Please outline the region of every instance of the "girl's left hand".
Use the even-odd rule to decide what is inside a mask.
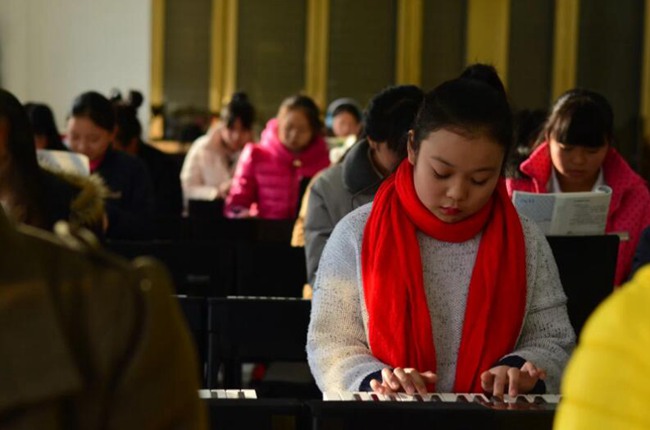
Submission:
[[[503,397],[506,386],[508,389],[508,394],[512,397],[530,392],[535,386],[539,379],[543,380],[547,377],[545,370],[538,368],[531,362],[527,361],[520,369],[504,365],[496,366],[481,374],[481,383],[483,390],[497,397]]]

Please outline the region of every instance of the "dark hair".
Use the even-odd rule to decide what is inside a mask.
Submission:
[[[28,116],[34,134],[45,136],[47,143],[46,149],[59,150],[68,150],[63,143],[56,125],[53,114],[50,108],[44,104],[31,102],[24,105],[25,110]]]
[[[144,99],[141,93],[135,90],[131,90],[127,99],[123,99],[119,91],[113,89],[111,100],[113,104],[116,129],[116,143],[120,145],[128,145],[134,138],[141,142],[142,126],[137,116],[137,110],[142,104]]]
[[[72,117],[85,117],[90,119],[95,125],[108,131],[113,133],[115,126],[115,116],[112,104],[108,99],[99,93],[94,91],[90,91],[81,94],[74,99],[71,114]]]
[[[443,83],[427,94],[415,120],[414,126],[413,149],[417,152],[422,141],[432,132],[445,128],[470,134],[483,134],[494,140],[504,148],[504,158],[508,154],[512,144],[512,114],[507,100],[504,94],[480,80],[463,78],[458,78]]]
[[[326,116],[326,126],[331,129],[333,125],[333,119],[338,115],[345,112],[350,114],[355,118],[357,122],[362,122],[362,113],[357,102],[351,98],[339,98],[330,103],[327,109]]]
[[[303,95],[297,95],[286,98],[281,104],[277,116],[283,115],[286,111],[297,110],[301,110],[306,115],[314,136],[322,133],[323,125],[320,118],[320,110],[314,101],[310,97]]]
[[[227,128],[232,128],[234,125],[237,119],[239,119],[244,129],[251,130],[255,119],[255,111],[254,107],[249,100],[247,94],[243,92],[234,92],[230,101],[221,111],[221,120],[225,123]]]
[[[408,139],[408,133],[424,97],[424,93],[419,87],[412,85],[390,86],[374,96],[370,101],[364,114],[364,127],[365,135],[376,142],[386,142],[389,148],[401,157],[405,157]]]
[[[522,162],[526,160],[532,152],[539,140],[543,130],[546,119],[548,115],[547,111],[541,109],[533,110],[524,109],[515,113],[513,118],[514,138],[514,146],[509,155],[506,165],[505,173],[506,177],[516,178],[520,178],[525,176],[519,169]]]
[[[361,119],[361,114],[358,108],[355,106],[351,104],[343,104],[339,106],[333,111],[333,112],[332,116],[335,117],[342,113],[348,113],[354,117],[357,121],[357,122],[361,122],[362,118]]]
[[[613,125],[614,117],[612,107],[605,97],[593,91],[582,89],[574,89],[568,91],[558,98],[547,121],[544,131],[544,137],[551,137],[564,144],[596,148],[600,147],[613,140]]]
[[[502,81],[501,80],[495,67],[491,65],[480,63],[476,63],[466,67],[460,74],[459,78],[466,79],[470,79],[482,82],[488,85],[500,93],[507,99],[507,93]]]
[[[0,186],[10,193],[11,207],[20,213],[19,218],[22,222],[40,227],[44,226],[45,218],[42,207],[41,183],[42,173],[37,161],[34,138],[28,116],[20,101],[12,93],[0,88],[0,117],[7,121],[9,130],[5,152],[6,156],[0,163]]]

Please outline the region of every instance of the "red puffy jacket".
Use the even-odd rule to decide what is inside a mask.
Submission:
[[[636,174],[623,158],[615,149],[610,147],[602,166],[605,183],[612,189],[612,194],[606,228],[606,233],[616,233],[625,232],[629,234],[629,240],[620,243],[615,279],[615,285],[619,285],[626,281],[629,273],[636,248],[643,229],[650,224],[650,193],[644,180]],[[529,177],[521,179],[507,179],[506,184],[510,195],[514,190],[541,193],[546,193],[551,174],[552,164],[548,143],[542,143],[531,155],[528,159],[521,164],[521,171]]]
[[[303,179],[312,177],[321,170],[329,166],[329,154],[326,142],[321,135],[317,135],[305,150],[299,153],[293,153],[279,141],[277,119],[271,119],[262,133],[259,145],[250,143],[245,146],[239,159],[229,194],[226,200],[225,212],[228,217],[242,209],[250,209],[253,204],[257,205],[258,217],[268,219],[292,219],[296,217],[299,202],[300,184]]]

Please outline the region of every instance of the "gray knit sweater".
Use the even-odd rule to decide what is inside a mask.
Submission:
[[[368,347],[367,324],[368,319],[361,278],[361,251],[363,231],[371,209],[372,202],[355,210],[338,223],[324,250],[315,284],[307,346],[309,366],[321,391],[332,390],[358,391],[361,383],[366,376],[388,366],[374,357]],[[524,323],[513,354],[532,362],[547,371],[546,388],[548,393],[558,393],[561,375],[575,342],[575,335],[568,318],[566,300],[552,253],[542,233],[532,221],[521,217],[526,246],[527,298]],[[418,231],[418,239],[421,249],[424,285],[430,311],[437,357],[436,370],[438,377],[437,392],[449,392],[453,390],[457,357],[469,284],[481,234],[464,243],[441,242]]]

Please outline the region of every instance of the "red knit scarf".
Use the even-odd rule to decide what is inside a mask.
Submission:
[[[436,357],[430,314],[424,289],[422,263],[416,231],[419,230],[438,240],[448,242],[465,242],[483,231],[470,283],[456,369],[454,392],[481,392],[480,375],[513,350],[522,325],[526,299],[525,245],[521,223],[514,207],[508,197],[504,183],[501,179],[491,199],[479,212],[458,223],[446,223],[440,220],[423,205],[417,196],[413,180],[413,167],[406,159],[399,167],[381,186],[374,200],[372,209],[365,228],[362,247],[362,271],[365,300],[368,313],[369,342],[373,355],[391,367],[412,367],[419,371],[436,370]]]

